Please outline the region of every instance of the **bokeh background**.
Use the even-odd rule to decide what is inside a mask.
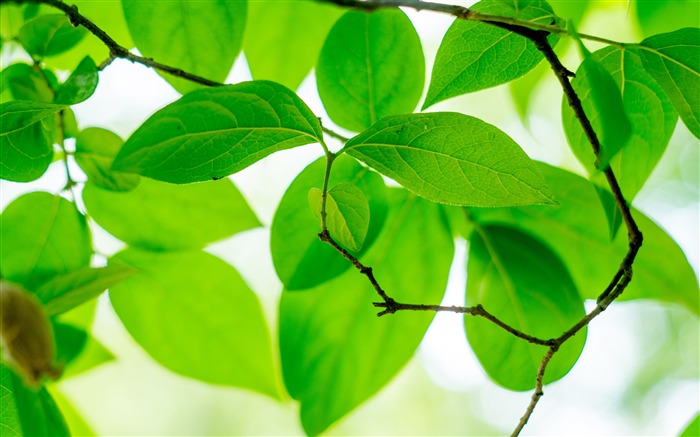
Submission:
[[[682,307],[650,301],[617,302],[589,326],[587,345],[571,374],[545,388],[545,394],[524,432],[528,435],[677,435],[700,409],[700,327],[697,317]],[[295,401],[280,402],[241,389],[216,387],[177,375],[155,363],[128,335],[103,294],[98,300],[93,333],[117,359],[52,386],[76,435],[303,435]],[[515,393],[500,388],[489,380],[467,345],[460,315],[438,314],[414,358],[387,387],[326,432],[330,435],[496,435],[509,433],[529,402],[531,392]],[[508,84],[433,105],[429,111],[457,111],[475,116],[499,127],[517,141],[531,157],[584,173],[568,149],[560,122],[561,90],[551,74],[532,89],[529,115],[519,116]],[[668,231],[685,252],[698,275],[699,255],[700,163],[698,142],[680,122],[661,161],[634,204]],[[97,91],[89,100],[74,107],[80,128],[104,126],[126,139],[149,115],[180,96],[152,70],[119,59],[101,73]],[[277,153],[232,177],[262,222],[269,227],[277,204],[289,183],[306,165],[322,154],[317,144]],[[236,267],[260,298],[275,333],[277,306],[282,287],[275,274],[269,252],[269,228],[257,228],[207,248]],[[630,43],[642,39],[633,4],[623,1],[592,2],[578,30]],[[429,72],[438,46],[453,18],[433,13],[407,10],[421,37]],[[3,208],[21,193],[40,190],[59,192],[66,182],[62,165],[56,162],[42,178],[27,185],[0,181],[0,203]],[[459,305],[464,303],[466,243],[459,240],[444,303]],[[124,245],[92,223],[92,230],[99,255],[94,260],[98,266]],[[329,125],[311,72],[297,91],[301,98]],[[244,54],[239,57],[227,81],[233,83],[251,79]],[[580,60],[571,43],[562,60],[573,71]],[[2,66],[19,56],[17,52],[2,50]],[[85,178],[73,162],[70,169],[79,181]]]

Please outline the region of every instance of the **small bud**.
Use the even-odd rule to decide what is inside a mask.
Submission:
[[[42,308],[38,299],[18,285],[0,280],[0,341],[3,351],[3,358],[23,379],[26,385],[33,388],[38,388],[44,376],[56,379],[60,374],[60,370],[53,365],[55,350],[53,333],[47,317]]]

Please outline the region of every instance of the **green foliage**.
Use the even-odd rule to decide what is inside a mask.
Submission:
[[[697,55],[698,47],[700,47],[700,28],[685,28],[673,32],[652,36],[641,42],[639,46],[645,68],[662,87],[687,127],[696,137],[700,139],[700,97],[697,92],[700,87],[700,59]]]
[[[258,1],[250,2],[245,37],[243,45],[245,55],[251,71],[253,79],[275,81],[293,90],[297,88],[316,63],[321,48],[328,32],[342,12],[339,8],[318,3],[312,0],[290,1],[278,0],[280,1]]]
[[[531,71],[543,58],[533,43],[510,31],[478,22],[457,19],[447,31],[438,51],[427,96],[422,109],[449,98],[499,85],[518,78]],[[545,24],[560,24],[560,19],[555,16],[550,6],[543,0],[483,0],[471,7],[475,11]],[[551,43],[555,44],[558,38],[550,36]]]
[[[586,117],[562,103],[562,127],[588,178],[533,160],[505,132],[518,132],[519,125],[494,126],[468,114],[481,108],[455,107],[460,112],[414,113],[425,88],[426,60],[422,51],[430,43],[406,9],[368,0],[352,11],[346,1],[75,1],[76,7],[44,0],[31,4],[1,4],[0,177],[10,193],[0,220],[0,276],[34,302],[33,320],[13,321],[28,344],[45,343],[46,366],[64,367],[66,380],[115,358],[92,333],[97,297],[109,290],[99,305],[111,305],[129,334],[162,367],[201,383],[244,389],[269,398],[265,402],[297,400],[304,431],[320,435],[389,384],[414,355],[437,311],[464,313],[467,342],[485,372],[497,385],[513,391],[540,389],[563,377],[574,367],[587,340],[584,299],[590,309],[614,276],[633,279],[618,299],[646,299],[683,306],[688,318],[700,314],[698,278],[683,251],[665,230],[632,205],[665,152],[679,118],[700,139],[700,63],[698,55],[697,3],[655,0],[633,3],[644,39],[639,44],[609,40],[575,32],[587,10],[601,11],[589,1],[483,0],[469,9],[423,2],[413,6],[457,16],[439,45],[423,110],[450,98],[509,83],[521,121],[534,120],[532,90],[546,79],[554,82],[551,65],[567,93],[567,78],[555,62],[540,62],[565,55],[566,43],[555,52],[523,35],[546,35],[551,49],[560,39],[579,44],[583,59],[571,81]],[[261,221],[229,177],[280,151],[317,143],[323,156],[296,175],[279,202],[270,227],[248,235],[265,237],[269,231],[269,255],[281,286],[281,298],[272,290],[257,290],[254,271],[241,271],[204,250],[223,250],[225,244],[208,247],[252,229],[261,228]],[[184,96],[156,111],[141,126],[86,127],[82,118],[100,79],[116,57],[152,67],[165,64],[165,79]],[[24,379],[39,386],[30,390],[10,367],[0,366],[0,426],[7,435],[66,435],[70,432],[50,394],[63,388],[32,374],[35,368],[21,368]],[[454,255],[455,240],[468,240],[466,307],[440,307]],[[253,81],[224,85],[243,47]],[[94,434],[62,396],[56,397],[75,434]],[[628,262],[634,220],[644,235],[644,243],[631,266]],[[16,332],[6,328],[20,312],[2,306],[4,349]],[[302,87],[307,103],[293,91],[314,70],[319,100]],[[104,232],[126,244],[121,252],[102,248]],[[585,134],[589,120],[602,148],[595,154]],[[182,77],[192,73],[220,85],[206,88]],[[554,340],[579,322],[583,329],[560,345]],[[583,46],[591,41],[607,46],[591,53]],[[274,170],[255,182],[275,184]],[[56,185],[55,171],[65,172],[66,185]],[[95,250],[89,226],[99,226]],[[611,191],[613,173],[623,194]],[[113,130],[134,132],[124,141]],[[697,416],[682,436],[697,428]],[[551,362],[542,359],[552,343]]]
[[[110,300],[125,327],[153,358],[166,367],[180,374],[215,384],[243,387],[275,397],[279,397],[273,365],[270,336],[257,298],[233,267],[217,258],[200,251],[154,252],[131,248],[112,257],[110,263],[126,265],[141,271],[110,290]],[[181,347],[174,347],[174,338]]]
[[[436,202],[461,205],[480,206],[498,206],[539,203],[544,204],[553,203],[544,182],[535,165],[512,139],[495,127],[475,118],[457,113],[428,113],[424,114],[398,115],[387,117],[364,132],[347,142],[343,151],[357,158],[421,196]]]
[[[131,172],[172,183],[190,183],[222,178],[248,167],[273,152],[311,143],[323,141],[320,123],[308,107],[290,90],[274,82],[262,81],[252,81],[229,86],[200,90],[188,94],[154,114],[127,140],[114,162],[112,169]]]
[[[0,389],[2,393],[0,397],[2,408],[0,412],[0,425],[3,430],[3,436],[13,437],[30,436],[50,436],[61,437],[70,435],[69,431],[61,414],[53,400],[45,388],[41,388],[37,393],[25,387],[20,379],[10,370],[4,364],[0,364]]]
[[[351,11],[342,16],[331,30],[321,51],[316,72],[319,94],[331,119],[340,126],[358,132],[365,130],[386,116],[414,111],[422,92],[425,73],[425,63],[420,40],[416,31],[405,13],[397,9],[376,11],[370,14]]]
[[[377,299],[373,288],[358,272],[351,271],[315,288],[299,292],[283,292],[280,308],[280,348],[285,384],[290,395],[301,402],[301,419],[305,430],[311,435],[317,435],[384,386],[406,363],[414,353],[433,317],[430,313],[417,314],[409,318],[403,317],[380,319],[368,302]],[[365,257],[377,272],[378,280],[388,289],[396,291],[396,299],[404,301],[439,302],[444,291],[453,251],[453,242],[440,206],[408,194],[405,190],[394,190],[390,194],[390,212],[382,232]],[[417,235],[431,235],[425,239],[413,239]]]
[[[566,267],[552,250],[526,233],[511,227],[495,226],[477,227],[470,241],[469,259],[467,269],[466,303],[470,306],[480,304],[489,309],[500,319],[516,329],[544,339],[553,338],[563,333],[585,315],[583,302]],[[484,319],[466,315],[465,328],[468,340],[479,361],[489,376],[499,385],[512,390],[529,390],[536,387],[532,375],[536,373],[547,348],[522,341]],[[565,376],[577,360],[585,343],[585,330],[563,346],[553,358],[547,369],[544,381],[551,382]]]
[[[211,181],[203,184],[179,186],[145,179],[134,190],[127,192],[119,192],[109,191],[88,183],[83,192],[84,202],[93,219],[101,226],[116,237],[133,246],[154,250],[168,250],[192,248],[202,248],[207,244],[227,237],[239,232],[259,226],[259,222],[241,194],[230,180]]]
[[[141,53],[145,56],[155,58],[166,64],[176,65],[186,71],[216,81],[224,81],[241,49],[246,19],[247,0],[193,2],[178,0],[174,2],[152,2],[137,0],[122,0],[125,19],[134,42]],[[186,93],[200,86],[173,76],[164,77],[179,92]]]
[[[343,257],[326,244],[318,239],[317,234],[321,231],[320,220],[308,206],[308,198],[310,190],[322,188],[325,163],[321,160],[317,160],[300,173],[290,186],[280,202],[270,230],[271,250],[272,259],[278,276],[288,290],[298,290],[317,286],[347,271],[351,266]],[[357,256],[362,256],[372,245],[383,227],[387,211],[386,188],[380,176],[349,157],[342,155],[335,159],[330,179],[330,187],[345,183],[351,183],[361,191],[369,205],[369,224],[364,243]]]

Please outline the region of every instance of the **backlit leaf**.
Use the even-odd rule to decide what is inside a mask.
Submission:
[[[78,65],[65,82],[59,88],[54,100],[56,103],[68,105],[72,105],[80,103],[88,99],[94,92],[97,86],[98,80],[98,70],[93,60],[89,57],[85,57]]]
[[[525,38],[512,32],[488,24],[460,19],[456,19],[445,35],[438,51],[427,96],[422,109],[449,98],[488,88],[508,82],[522,76],[536,66],[543,58],[532,42]],[[543,24],[563,24],[544,0],[483,0],[470,8],[476,11],[501,16],[511,17]],[[553,35],[548,38],[552,45],[556,44],[558,38]]]
[[[281,85],[266,81],[252,81],[229,86],[200,90],[190,93],[155,113],[128,139],[115,161],[112,169],[132,172],[167,182],[188,183],[222,178],[241,170],[277,151],[311,143],[322,141],[322,131],[318,119],[297,95]]]
[[[298,290],[313,287],[337,276],[351,267],[343,257],[327,244],[319,240],[318,235],[321,230],[320,222],[309,207],[308,194],[311,189],[320,189],[323,184],[325,160],[319,159],[303,170],[291,184],[280,202],[272,223],[270,234],[270,246],[273,263],[278,276],[288,290]],[[357,256],[361,256],[370,248],[383,226],[387,211],[386,196],[386,189],[381,176],[349,157],[341,155],[334,161],[330,179],[330,187],[345,182],[350,183],[359,188],[369,203],[370,221],[362,249]]]
[[[193,2],[184,0],[162,1],[122,0],[124,15],[133,40],[139,50],[144,56],[154,58],[160,62],[206,78],[218,82],[223,82],[231,69],[234,61],[240,52],[246,19],[247,2],[243,0],[214,0],[203,2]],[[165,74],[164,78],[182,94],[191,91],[201,86],[189,81]]]
[[[320,50],[328,32],[342,12],[341,8],[316,2],[312,0],[293,1],[277,0],[250,2],[243,46],[253,79],[262,79],[275,81],[293,90],[297,88],[316,63]]]
[[[610,242],[607,219],[602,209],[590,207],[599,202],[596,191],[590,182],[572,173],[544,164],[539,165],[558,203],[557,207],[536,206],[490,209],[472,209],[472,217],[478,222],[484,224],[505,224],[521,229],[549,246],[563,261],[573,278],[579,292],[584,298],[595,299],[606,287],[617,270],[628,246],[626,232],[618,232],[614,242]],[[644,236],[644,243],[634,264],[634,279],[620,297],[621,300],[646,298],[681,304],[697,314],[700,308],[700,295],[696,276],[685,255],[676,242],[661,228],[639,211],[633,209],[633,214]]]
[[[643,64],[647,71],[661,86],[675,107],[684,123],[696,137],[700,139],[700,95],[697,91],[700,87],[700,57],[697,53],[700,49],[700,28],[684,28],[673,32],[656,35],[643,40],[637,47],[641,53]]]
[[[91,217],[102,227],[116,237],[133,246],[157,250],[166,250],[203,247],[209,243],[226,238],[236,233],[259,226],[258,220],[239,191],[229,179],[189,185],[173,185],[147,179],[143,179],[137,188],[128,192],[117,192],[105,190],[88,183],[83,191],[83,199]]]
[[[377,309],[370,303],[379,299],[366,277],[354,269],[314,289],[297,292],[283,292],[280,308],[280,346],[285,384],[290,394],[301,403],[301,419],[305,430],[310,436],[318,434],[385,386],[412,357],[434,315],[422,312],[382,318],[376,317]],[[397,301],[439,303],[443,295],[453,252],[453,241],[440,206],[410,195],[403,190],[393,189],[390,214],[379,238],[366,257],[368,265],[372,266],[378,281]],[[431,238],[415,238],[420,235],[429,235]]]
[[[680,28],[691,27],[697,27],[700,14],[700,2],[681,0],[637,0],[633,2],[636,8],[636,13],[640,28],[645,36],[649,36],[661,33],[674,31]]]
[[[21,63],[17,63],[4,68],[0,74],[0,83],[2,87],[3,98],[7,99],[2,102],[9,100],[10,97],[15,100],[31,100],[48,103],[53,101],[53,91],[37,71],[28,64]],[[7,92],[7,98],[5,96],[5,92]]]
[[[330,233],[341,245],[346,246],[351,252],[357,252],[361,249],[369,227],[370,219],[370,210],[368,201],[360,189],[349,183],[342,183],[332,187],[328,192],[326,198],[327,227]],[[321,190],[313,189],[309,193],[309,201],[314,213],[321,219],[322,194]]]
[[[437,202],[460,205],[481,206],[497,206],[539,203],[553,203],[539,171],[536,166],[515,142],[499,129],[476,118],[457,113],[426,113],[393,116],[387,117],[364,132],[347,142],[343,151],[360,160],[419,195]]]
[[[0,426],[3,436],[11,437],[34,436],[49,436],[56,437],[71,436],[67,426],[61,414],[53,400],[45,388],[41,388],[37,393],[25,387],[20,379],[8,368],[4,364],[0,364],[0,406]]]
[[[111,170],[114,159],[121,149],[123,142],[121,138],[112,132],[101,128],[88,128],[81,131],[76,138],[75,160],[88,177],[88,181],[101,188],[113,191],[128,191],[133,189],[139,184],[140,176]]]
[[[415,109],[423,89],[425,73],[425,63],[420,39],[409,18],[400,9],[386,9],[369,13],[351,10],[341,17],[331,30],[321,51],[316,72],[319,94],[331,119],[340,126],[358,132],[362,131],[386,116],[401,113],[410,113]]]
[[[82,27],[74,27],[65,14],[53,14],[51,15],[40,15],[26,22],[19,31],[18,39],[26,51],[30,54],[40,58],[47,56],[53,56],[61,53],[74,47],[87,33],[86,29]]]
[[[514,228],[498,226],[480,227],[472,234],[467,269],[467,306],[482,305],[502,321],[514,328],[531,335],[544,339],[554,338],[566,331],[585,315],[585,308],[572,279],[562,261],[546,246],[539,241]],[[514,336],[484,318],[467,315],[464,320],[468,340],[475,354],[488,375],[499,385],[512,390],[529,390],[535,387],[535,375],[548,347],[531,344]],[[554,381],[564,376],[576,362],[585,344],[585,329],[560,348],[549,364],[544,379],[545,383]]]
[[[134,249],[128,249],[112,257],[109,264],[125,264],[142,272],[109,289],[110,301],[123,324],[136,341],[158,362],[176,373],[214,384],[242,387],[275,397],[279,396],[274,372],[270,335],[258,299],[233,267],[213,256],[200,251],[166,252],[151,252]]]
[[[79,213],[74,204],[63,198],[44,192],[31,192],[16,199],[4,209],[0,223],[0,268],[3,278],[23,285],[30,290],[35,290],[35,286],[56,275],[88,266],[92,255],[91,240],[85,217]]]

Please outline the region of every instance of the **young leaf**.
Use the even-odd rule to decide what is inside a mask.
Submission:
[[[696,137],[700,139],[700,95],[697,91],[700,87],[700,58],[697,54],[700,47],[700,28],[684,28],[673,32],[656,35],[643,40],[637,47],[639,48],[644,66],[649,73],[661,86],[675,107],[684,123]]]
[[[140,183],[140,176],[111,170],[114,159],[121,149],[124,141],[111,131],[99,128],[88,128],[81,131],[76,138],[75,160],[88,177],[88,181],[101,188],[113,191],[129,191],[135,188]]]
[[[428,92],[423,109],[448,98],[488,88],[508,82],[522,76],[536,66],[543,58],[532,42],[517,34],[488,24],[465,20],[456,19],[448,30],[439,47]],[[516,18],[543,24],[563,24],[544,0],[483,0],[470,8],[478,12]],[[553,35],[548,38],[552,45],[556,44],[558,38]]]
[[[172,2],[153,2],[137,0],[122,0],[125,20],[138,50],[145,56],[152,57],[165,64],[175,66],[185,71],[219,82],[224,81],[240,51],[246,19],[246,0],[194,2],[179,0]],[[164,78],[178,91],[184,93],[197,89],[199,85],[165,74]]]
[[[419,195],[433,201],[451,204],[477,206],[497,206],[553,203],[537,167],[512,139],[495,127],[473,117],[457,113],[427,113],[392,116],[387,117],[364,132],[348,141],[343,150]]]
[[[322,45],[330,29],[343,12],[341,8],[312,1],[258,1],[250,2],[243,49],[250,68],[253,79],[262,79],[275,81],[293,90],[297,88],[316,63]]]
[[[319,94],[331,119],[340,126],[358,132],[363,131],[384,117],[393,114],[413,112],[423,90],[425,71],[425,62],[420,39],[409,18],[400,9],[386,9],[369,13],[349,10],[332,28],[321,51],[316,72]]]
[[[546,339],[556,337],[571,327],[585,315],[583,302],[565,265],[548,247],[529,235],[514,228],[499,226],[489,226],[476,229],[471,238],[467,270],[467,286],[466,305],[471,306],[481,304],[494,313],[496,317],[518,330],[537,337]],[[531,344],[516,337],[483,318],[465,315],[465,328],[468,340],[479,361],[487,373],[497,384],[512,390],[529,390],[535,387],[535,376],[547,347]],[[565,375],[575,364],[585,344],[585,330],[563,345],[551,361],[545,374],[545,383],[555,381]]]
[[[353,269],[331,281],[310,290],[301,292],[283,292],[280,304],[280,348],[285,384],[290,394],[301,402],[301,419],[305,430],[310,436],[318,434],[385,386],[412,357],[434,315],[430,313],[411,313],[405,317],[377,318],[371,303],[379,299],[366,277]],[[394,189],[391,196],[391,211],[381,235],[367,255],[367,264],[373,267],[378,280],[398,301],[436,303],[440,301],[444,293],[453,252],[453,241],[440,206],[410,195],[404,190]],[[418,235],[429,235],[431,238],[414,238]]]
[[[85,57],[58,90],[55,97],[54,102],[59,104],[72,105],[80,103],[88,99],[94,92],[97,86],[98,80],[98,70],[93,60],[89,57]]]
[[[228,179],[193,185],[172,185],[147,179],[143,179],[137,188],[128,192],[119,192],[107,191],[89,183],[83,189],[83,201],[92,218],[102,227],[116,237],[131,245],[152,250],[169,250],[189,248],[201,248],[209,243],[226,238],[236,233],[259,226],[259,221],[235,185]]]
[[[341,245],[346,246],[351,252],[358,252],[362,247],[370,224],[370,208],[367,199],[359,188],[349,183],[341,183],[334,186],[328,191],[326,200],[327,226],[332,237],[336,238]],[[313,212],[321,219],[322,191],[314,188],[309,193],[309,202]]]
[[[258,299],[233,267],[213,256],[199,251],[167,252],[151,252],[134,249],[128,249],[112,257],[109,264],[124,264],[142,271],[110,289],[110,301],[123,324],[136,341],[158,362],[174,372],[210,383],[247,388],[277,398],[279,393],[275,377],[270,336]]]
[[[41,388],[37,393],[25,387],[20,379],[16,376],[4,364],[0,364],[0,390],[2,390],[2,414],[0,414],[0,426],[3,430],[3,436],[13,437],[30,436],[36,436],[69,437],[70,433],[60,411],[45,388]]]
[[[0,270],[5,279],[24,285],[27,289],[34,290],[36,286],[57,275],[88,266],[92,253],[91,240],[85,217],[79,213],[74,204],[61,197],[42,192],[31,192],[16,199],[3,211],[0,223]]]
[[[540,163],[540,168],[559,203],[558,207],[533,206],[493,209],[472,209],[472,218],[482,224],[507,224],[522,230],[548,245],[564,262],[583,298],[594,299],[603,291],[618,268],[628,248],[627,234],[620,231],[611,245],[607,219],[602,209],[590,207],[599,202],[598,195],[590,182],[572,173]],[[634,279],[619,299],[652,299],[681,304],[697,314],[700,309],[700,296],[697,279],[694,272],[682,250],[666,232],[639,211],[633,210],[633,215],[644,235],[644,245],[634,264]]]
[[[351,266],[343,257],[327,244],[319,240],[318,235],[321,230],[320,222],[308,205],[308,194],[310,190],[322,188],[325,165],[325,159],[319,159],[303,170],[291,184],[280,202],[272,223],[270,234],[270,247],[273,263],[278,276],[287,290],[299,290],[309,288],[325,282],[348,270]],[[330,180],[330,187],[346,182],[358,188],[369,203],[369,227],[363,245],[357,256],[361,256],[371,247],[383,226],[387,211],[386,188],[380,175],[361,165],[351,157],[341,155],[334,160]]]
[[[2,93],[9,92],[8,97],[15,100],[32,100],[40,102],[53,102],[53,91],[37,71],[33,69],[30,65],[22,63],[17,63],[11,65],[0,72],[0,83],[2,87]]]
[[[222,178],[239,171],[277,151],[316,142],[322,142],[322,130],[317,118],[298,96],[288,89],[274,82],[262,81],[252,81],[229,86],[199,90],[190,93],[155,113],[129,138],[115,160],[113,169],[137,173],[159,180],[175,183],[190,183]]]
[[[587,56],[580,65],[571,84],[581,100],[584,111],[591,122],[600,142],[599,160],[595,156],[592,148],[565,96],[562,101],[562,116],[568,141],[574,153],[582,164],[592,173],[596,170],[594,163],[598,165],[598,170],[608,167],[610,161],[622,148],[630,138],[631,130],[630,122],[625,112],[620,89],[608,71],[593,56]]]
[[[106,267],[96,268],[85,267],[55,276],[37,288],[36,294],[42,303],[47,315],[52,316],[68,311],[90,300],[95,298],[107,289],[136,273],[136,271],[128,267],[120,265],[111,265]]]
[[[82,27],[74,27],[70,22],[66,15],[60,14],[54,15],[40,15],[28,21],[21,27],[18,37],[19,41],[27,52],[31,55],[40,58],[57,55],[72,48],[86,35],[87,31]]]

